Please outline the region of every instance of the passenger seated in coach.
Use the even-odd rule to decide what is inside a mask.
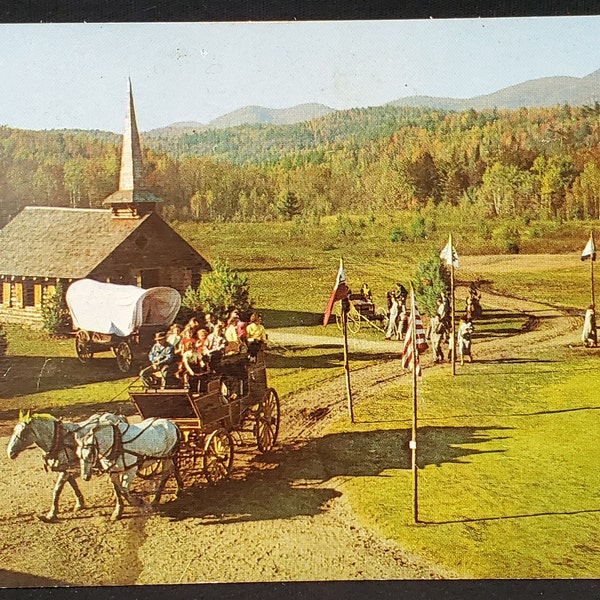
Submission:
[[[208,335],[205,344],[205,351],[208,356],[210,368],[214,371],[216,366],[218,365],[225,349],[227,341],[224,335],[225,324],[222,319],[218,319],[213,330],[213,332]]]
[[[235,354],[240,351],[241,343],[237,331],[237,327],[239,320],[239,316],[237,312],[233,312],[230,317],[227,324],[224,335],[227,343],[225,349],[225,355]]]
[[[184,348],[181,361],[180,366],[176,375],[182,382],[184,388],[197,387],[199,378],[202,373],[206,372],[207,366],[205,359],[193,342],[188,342]]]
[[[266,346],[268,340],[268,336],[265,328],[262,323],[262,315],[259,313],[253,313],[250,317],[250,322],[247,327],[248,351],[251,360],[256,360],[256,356],[260,350],[262,348]]]

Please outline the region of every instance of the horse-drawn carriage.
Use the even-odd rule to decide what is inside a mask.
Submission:
[[[90,361],[96,353],[112,351],[116,357],[118,369],[125,373],[129,372],[133,363],[146,358],[153,343],[153,337],[156,332],[169,326],[175,318],[180,308],[181,298],[177,290],[167,287],[157,287],[146,290],[136,286],[103,283],[88,279],[83,279],[72,283],[67,290],[66,299],[74,325],[77,329],[75,340],[75,347],[79,360],[84,364]]]
[[[43,450],[46,467],[58,473],[51,507],[48,513],[39,517],[46,522],[57,520],[59,498],[65,483],[70,483],[76,496],[76,509],[84,508],[84,500],[75,480],[77,472],[88,480],[94,469],[110,474],[117,502],[111,518],[118,519],[123,513],[123,498],[136,505],[140,501],[128,491],[136,472],[144,480],[154,479],[158,481],[153,492],[153,505],[159,502],[166,480],[174,475],[178,492],[203,476],[209,483],[216,484],[230,475],[234,456],[234,437],[241,443],[243,431],[252,433],[259,451],[268,453],[276,443],[280,421],[280,404],[276,391],[268,386],[263,350],[250,353],[224,357],[214,370],[201,375],[194,389],[130,389],[130,397],[143,420],[137,424],[121,416],[108,413],[93,415],[84,422],[76,423],[60,420],[48,414],[21,414],[7,448],[9,458],[15,458],[28,446],[35,443]]]
[[[174,422],[178,427],[182,437],[176,461],[181,476],[187,483],[196,480],[202,475],[210,483],[214,484],[228,477],[232,468],[234,452],[234,434],[241,440],[241,432],[251,432],[260,453],[272,450],[277,439],[280,421],[280,405],[277,393],[273,388],[267,386],[264,352],[257,348],[254,352],[242,353],[224,357],[214,366],[214,370],[201,374],[195,382],[194,389],[130,389],[130,396],[139,414],[143,419],[164,418]],[[151,477],[159,466],[158,462],[149,462],[137,472],[143,477]]]
[[[367,298],[361,293],[350,293],[348,298],[350,303],[350,309],[348,313],[347,325],[348,329],[351,333],[358,333],[362,324],[366,324],[379,330],[382,331],[387,327],[388,319],[387,311],[381,307],[376,307],[374,303],[371,299]],[[338,327],[342,330],[342,303],[337,303],[334,308],[334,314]]]

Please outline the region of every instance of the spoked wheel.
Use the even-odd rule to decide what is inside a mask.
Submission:
[[[146,461],[139,467],[137,471],[137,475],[141,478],[146,480],[150,479],[159,475],[163,472],[164,465],[162,459],[151,459]]]
[[[267,452],[272,449],[277,439],[280,421],[280,404],[278,396],[276,392],[273,388],[269,388],[260,402],[256,417],[255,431],[258,448],[260,452]]]
[[[202,435],[189,435],[189,437],[182,443],[176,458],[176,466],[182,478],[185,488],[189,487],[198,482],[201,478],[203,474],[203,452],[201,443],[202,439]]]
[[[341,303],[336,303],[336,304],[333,311],[335,316],[337,328],[341,331],[343,330],[342,311]]]
[[[351,310],[348,314],[347,326],[349,331],[355,334],[360,330],[361,324],[361,318],[360,314],[356,311]]]
[[[90,336],[88,332],[84,330],[79,330],[76,335],[75,342],[76,352],[79,359],[82,364],[86,364],[93,358],[93,354],[91,344],[91,340]]]
[[[377,320],[379,320],[381,324],[381,327],[385,329],[388,326],[389,322],[389,318],[387,312],[383,307],[378,307],[376,311]]]
[[[205,441],[203,457],[203,471],[208,483],[215,484],[229,477],[232,467],[234,450],[233,441],[230,434],[225,429],[221,428],[212,432]]]
[[[133,360],[131,347],[128,343],[123,341],[118,344],[115,348],[113,348],[116,358],[118,367],[121,372],[125,373],[129,372],[132,364],[132,360]]]
[[[351,309],[348,313],[347,322],[347,326],[348,330],[352,333],[356,333],[360,330],[361,324],[361,319],[360,315],[357,310],[351,308]],[[334,312],[336,320],[336,323],[341,332],[343,330],[343,321],[342,308],[341,303],[337,303],[334,308]]]

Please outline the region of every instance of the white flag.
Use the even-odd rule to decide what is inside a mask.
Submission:
[[[591,233],[588,241],[585,247],[581,256],[581,260],[583,261],[591,258],[592,262],[596,260],[596,254],[594,242],[593,237],[593,233]]]
[[[448,242],[440,254],[440,258],[446,261],[447,265],[452,265],[457,269],[459,265],[458,260],[458,256],[452,245],[450,236]]]

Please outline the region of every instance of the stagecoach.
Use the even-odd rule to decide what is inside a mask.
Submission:
[[[155,287],[146,290],[136,286],[105,283],[83,278],[71,284],[66,293],[66,300],[76,332],[75,339],[75,347],[78,358],[84,364],[89,362],[96,353],[112,351],[115,356],[119,370],[124,373],[129,372],[133,363],[146,360],[156,332],[163,330],[173,322],[181,306],[181,297],[177,290],[167,287]]]
[[[251,434],[260,452],[267,452],[272,449],[277,439],[280,421],[280,405],[277,392],[267,385],[264,351],[258,346],[251,347],[249,351],[234,354],[212,362],[211,370],[201,374],[190,389],[168,388],[163,389],[141,388],[130,388],[130,397],[142,419],[155,418],[166,418],[177,425],[182,435],[180,447],[176,459],[177,466],[186,486],[202,478],[214,485],[230,476],[234,455],[234,435],[241,443],[241,435],[246,432]],[[137,471],[142,478],[153,478],[162,467],[160,461],[148,461]]]

